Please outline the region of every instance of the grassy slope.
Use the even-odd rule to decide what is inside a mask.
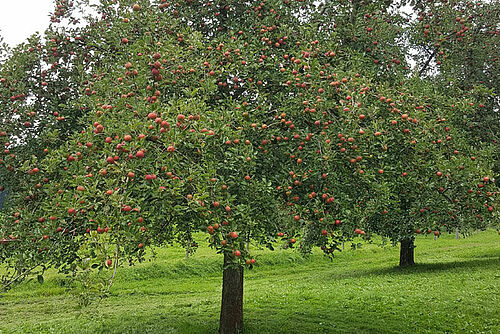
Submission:
[[[430,237],[417,238],[416,258],[418,265],[410,269],[397,269],[398,248],[367,246],[362,250],[342,252],[333,262],[316,253],[305,261],[297,253],[288,251],[256,251],[259,267],[245,273],[245,333],[495,333],[500,333],[500,238],[495,231],[486,231],[465,239],[456,240],[452,235],[444,235],[436,242]],[[19,286],[0,297],[0,333],[213,333],[217,331],[221,290],[220,256],[215,256],[212,250],[203,248],[187,261],[183,259],[184,253],[180,248],[161,249],[156,261],[120,270],[111,295],[99,304],[80,310],[74,297],[65,293],[62,277],[52,273],[43,285],[33,282]]]

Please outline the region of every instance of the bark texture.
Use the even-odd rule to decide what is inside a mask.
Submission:
[[[414,259],[414,240],[412,239],[401,240],[400,255],[400,260],[399,265],[402,267],[411,266],[415,264]]]
[[[222,297],[219,332],[221,334],[232,334],[241,333],[243,325],[243,266],[238,266],[237,268],[231,267],[226,267],[230,260],[228,255],[224,255],[224,263],[223,280]]]

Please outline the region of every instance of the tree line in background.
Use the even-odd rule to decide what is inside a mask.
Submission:
[[[97,271],[143,260],[147,247],[179,243],[192,252],[197,246],[193,234],[205,231],[208,242],[224,259],[220,333],[235,333],[243,327],[243,267],[253,267],[255,260],[246,246],[248,242],[266,247],[297,248],[306,254],[318,246],[330,257],[347,242],[357,243],[377,235],[401,245],[400,266],[412,265],[415,234],[468,233],[498,224],[499,117],[499,2],[342,0],[317,2],[308,0],[218,1],[182,0],[178,2],[156,1],[100,0],[92,7],[97,15],[83,14],[90,5],[87,0],[56,0],[50,26],[42,38],[36,34],[12,50],[6,50],[0,66],[0,190],[9,193],[0,215],[0,262],[6,266],[5,286],[51,267],[66,273]],[[405,15],[401,8],[412,8],[412,15]]]

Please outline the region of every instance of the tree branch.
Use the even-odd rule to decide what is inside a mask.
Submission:
[[[438,50],[434,50],[431,54],[422,68],[419,72],[419,76],[421,76],[425,71],[430,63],[430,62],[434,57],[437,51]]]
[[[7,283],[2,286],[2,290],[5,291],[6,291],[8,287],[21,278],[24,278],[30,274],[35,268],[39,266],[38,264],[34,266],[33,267],[22,272],[16,277],[12,279]]]
[[[109,291],[114,281],[115,276],[117,271],[118,263],[118,262],[119,244],[117,242],[116,246],[115,257],[114,268],[113,273],[108,286],[107,291]]]

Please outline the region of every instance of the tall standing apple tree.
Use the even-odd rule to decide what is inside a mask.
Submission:
[[[399,94],[393,95],[394,106],[388,106],[395,115],[388,117],[380,138],[387,148],[386,154],[379,156],[380,163],[386,166],[380,185],[386,193],[386,203],[380,202],[379,211],[368,220],[368,229],[380,235],[388,237],[394,242],[401,242],[400,266],[414,264],[413,247],[414,234],[431,233],[438,237],[442,231],[450,232],[458,230],[464,233],[486,228],[491,222],[497,221],[498,209],[498,188],[494,185],[492,152],[495,148],[485,143],[480,149],[471,147],[467,136],[455,122],[465,114],[472,113],[479,105],[471,105],[467,99],[460,100],[437,93],[429,82],[416,80],[409,81],[399,89]],[[390,95],[381,92],[380,100],[391,99]],[[387,102],[379,101],[382,105]]]
[[[486,2],[438,2],[416,1],[411,3],[413,9],[418,15],[407,27],[408,44],[417,51],[415,71],[431,89],[417,82],[406,85],[407,96],[409,89],[421,92],[424,102],[413,101],[414,105],[407,105],[407,111],[416,108],[409,115],[425,110],[425,114],[434,113],[435,121],[427,131],[431,137],[415,141],[421,143],[419,155],[427,161],[428,153],[435,152],[433,167],[435,174],[420,167],[414,173],[419,179],[405,178],[405,182],[392,189],[394,194],[400,193],[398,203],[409,203],[399,216],[380,216],[375,228],[394,241],[405,240],[402,244],[410,247],[402,247],[400,265],[413,264],[413,237],[403,238],[403,233],[410,235],[412,226],[416,233],[433,233],[437,236],[443,231],[468,233],[476,229],[482,229],[498,221],[498,187],[494,186],[495,178],[498,184],[498,102],[495,92],[498,88],[498,52],[496,46],[498,42],[498,4]],[[399,220],[407,221],[408,232],[401,232]],[[413,161],[405,155],[400,155],[403,161]],[[419,189],[412,196],[412,189]],[[420,162],[415,159],[413,167]],[[422,190],[428,186],[429,193]],[[409,176],[406,170],[399,170]],[[409,257],[404,261],[405,253]]]
[[[290,234],[303,233],[302,248],[307,251],[316,244],[329,254],[336,249],[340,240],[351,239],[357,234],[367,238],[374,233],[388,238],[394,243],[401,243],[400,266],[413,265],[414,234],[426,232],[437,236],[443,231],[461,231],[465,233],[484,228],[498,221],[498,189],[494,183],[495,146],[487,142],[472,146],[470,133],[463,131],[463,120],[474,116],[484,107],[488,94],[460,97],[453,91],[439,92],[440,85],[429,80],[405,76],[408,70],[404,60],[388,57],[384,45],[395,46],[399,35],[383,34],[382,25],[390,32],[398,28],[387,24],[392,21],[383,10],[363,12],[370,6],[357,6],[359,18],[334,22],[359,23],[355,31],[368,32],[368,39],[356,34],[349,43],[341,41],[331,54],[320,52],[324,36],[332,38],[338,28],[318,19],[323,34],[302,49],[300,54],[290,55],[293,65],[291,72],[283,71],[283,81],[289,86],[277,97],[292,105],[302,105],[302,110],[291,108],[279,116],[284,132],[275,130],[274,136],[286,150],[288,159],[283,159],[278,165],[289,171],[290,179],[279,187],[292,217]],[[367,56],[356,57],[356,48],[364,44],[370,52],[375,48],[385,61],[366,62]],[[297,142],[282,140],[289,137],[289,126],[297,132],[292,136]],[[338,58],[349,61],[350,71],[344,70]],[[325,9],[343,9],[342,4]]]

